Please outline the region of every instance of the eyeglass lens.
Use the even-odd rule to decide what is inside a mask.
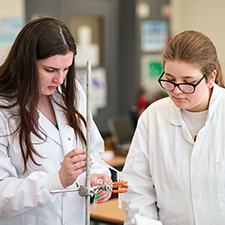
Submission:
[[[187,93],[191,93],[194,92],[194,86],[193,86],[189,84],[179,84],[178,86],[180,90]],[[168,91],[171,91],[175,89],[175,85],[169,82],[165,81],[161,81],[160,84],[161,82],[162,87]]]

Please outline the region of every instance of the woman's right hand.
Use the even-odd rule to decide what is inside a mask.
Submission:
[[[84,148],[80,149],[74,149],[67,154],[64,158],[62,165],[59,171],[59,176],[62,186],[65,188],[71,185],[75,182],[79,175],[86,171],[86,149]]]

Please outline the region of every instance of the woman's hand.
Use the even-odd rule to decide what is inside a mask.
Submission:
[[[59,171],[59,176],[62,186],[65,188],[71,185],[75,182],[79,175],[86,171],[86,149],[84,148],[80,149],[74,149],[67,154],[64,158],[62,165]]]
[[[102,179],[105,184],[111,184],[113,182],[110,177],[111,176],[109,176],[105,174],[100,174],[94,173],[90,175],[90,182],[91,186],[95,186],[98,185],[97,179]],[[111,196],[111,191],[104,191],[100,190],[99,194],[98,192],[99,197],[96,200],[98,204],[103,203],[101,202],[106,202]]]

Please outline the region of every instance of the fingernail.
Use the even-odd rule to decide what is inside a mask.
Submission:
[[[89,167],[92,168],[92,166]]]
[[[97,204],[100,204],[101,202],[102,201],[98,201]]]
[[[97,195],[93,198],[97,199],[99,196],[100,195]]]
[[[90,161],[92,161],[92,158],[90,158]]]
[[[82,147],[85,149],[88,147],[84,146]]]

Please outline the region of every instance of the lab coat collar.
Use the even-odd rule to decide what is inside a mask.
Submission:
[[[77,146],[77,141],[75,137],[74,129],[68,125],[67,119],[65,114],[63,110],[57,103],[61,104],[59,105],[64,105],[63,101],[62,96],[61,94],[55,91],[53,94],[53,98],[55,101],[52,100],[52,104],[54,109],[59,129],[58,134],[59,134],[61,139],[61,143],[63,147],[64,154],[66,154]]]
[[[207,119],[207,120],[212,117],[212,116],[216,110],[217,107],[220,101],[219,100],[221,97],[220,93],[225,90],[219,86],[215,83],[214,82],[213,91],[210,99],[208,112]],[[170,123],[178,126],[182,126],[182,122],[181,109],[179,109],[172,101],[172,104],[170,106]]]
[[[67,121],[66,116],[63,110],[58,104],[65,106],[65,105],[62,98],[61,94],[55,91],[52,96],[54,100],[51,100],[52,104],[55,114],[57,121],[59,127],[62,127],[63,124],[64,126],[68,124]]]
[[[212,94],[210,100],[209,104],[208,115],[207,120],[212,117],[212,116],[215,112],[220,102],[221,97],[221,93],[224,92],[224,88],[222,88],[215,83],[214,82]]]
[[[194,145],[194,140],[191,135],[188,129],[188,128],[182,118],[182,116],[181,109],[177,107],[176,106],[171,99],[172,105],[171,103],[170,116],[170,123],[176,126],[180,126],[184,137],[187,141],[193,145]]]
[[[60,133],[58,129],[40,112],[38,110],[39,114],[39,123],[41,126],[41,128],[46,135],[51,139],[60,145],[62,145],[61,140]],[[64,114],[58,105],[52,100],[51,100],[55,113],[58,126],[61,127],[62,127],[62,123],[63,119],[65,122],[64,117],[65,117]],[[55,98],[57,102],[61,103],[61,101],[60,94],[56,93],[58,94],[54,94],[54,100]]]
[[[39,123],[43,132],[49,137],[47,138],[51,138],[54,141],[60,145],[61,145],[60,136],[58,131],[54,125],[40,112],[39,113]],[[42,133],[41,136],[43,136]]]
[[[172,104],[170,106],[170,123],[178,126],[181,126],[182,124],[181,109],[180,109],[177,107],[176,106],[171,99]]]
[[[176,126],[178,126],[182,127],[182,131],[186,140],[192,144],[194,144],[194,142],[193,138],[190,134],[187,127],[182,118],[181,109],[175,106],[171,99],[172,104],[170,104],[170,123]],[[221,96],[221,92],[225,90],[216,84],[214,82],[213,91],[210,99],[208,113],[206,120],[206,125],[210,119],[213,115],[217,109],[220,102]]]

